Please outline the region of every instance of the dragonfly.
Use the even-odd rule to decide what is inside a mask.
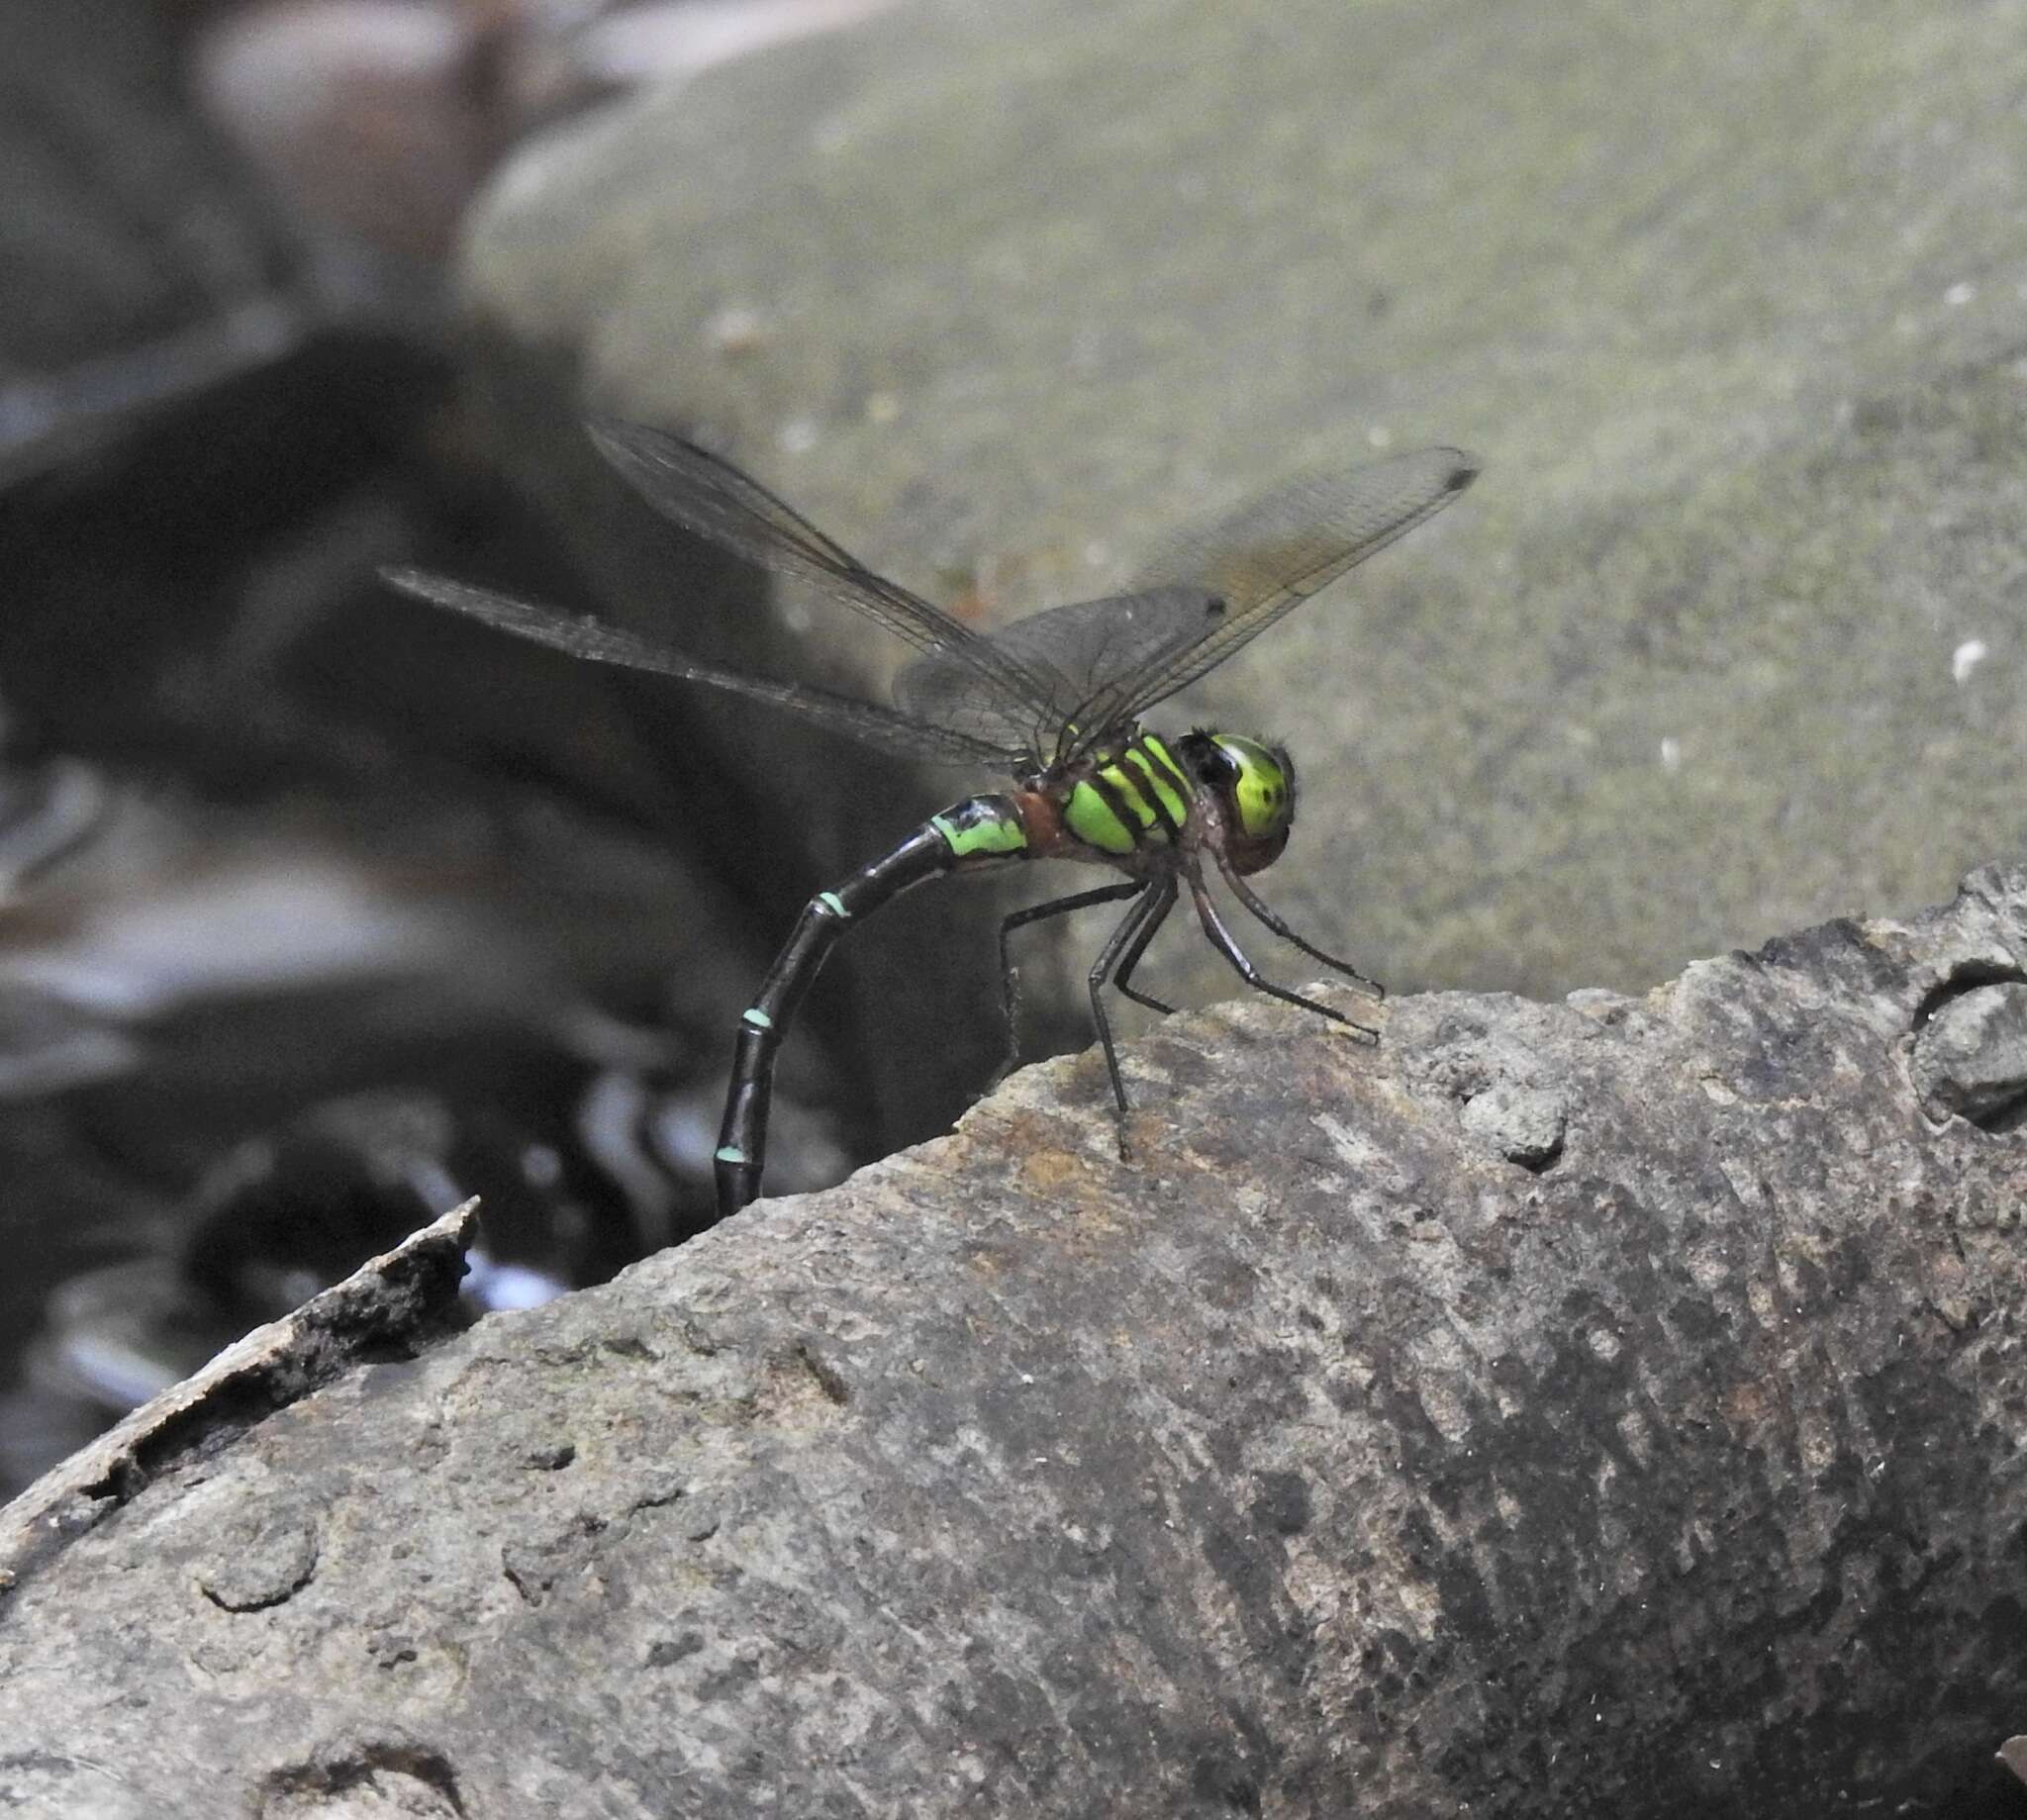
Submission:
[[[1122,1159],[1130,1104],[1104,997],[1106,987],[1158,1013],[1175,1008],[1132,985],[1134,970],[1186,891],[1207,939],[1249,987],[1377,1040],[1377,1031],[1334,1006],[1266,979],[1236,941],[1208,890],[1207,868],[1261,925],[1377,1000],[1379,984],[1295,931],[1247,882],[1285,852],[1298,803],[1295,763],[1280,743],[1205,727],[1166,737],[1140,723],[1146,713],[1226,660],[1295,608],[1452,502],[1479,472],[1475,457],[1456,447],[1432,447],[1366,464],[1302,474],[1161,546],[1127,592],[1042,610],[994,632],[977,629],[864,564],[750,475],[695,443],[644,426],[607,420],[586,426],[602,455],[661,516],[737,557],[844,605],[915,648],[886,705],[715,665],[654,637],[431,573],[390,569],[387,583],[422,600],[577,657],[704,685],[801,716],[885,752],[994,769],[1013,787],[956,801],[847,879],[810,899],[740,1021],[714,1168],[721,1216],[749,1205],[760,1194],[775,1060],[800,1006],[841,936],[903,893],[946,875],[998,872],[1041,858],[1086,862],[1123,877],[1009,913],[1000,924],[999,955],[1011,1067],[1016,1056],[1016,981],[1010,940],[1020,927],[1102,904],[1129,903],[1088,971],[1089,1006],[1107,1066]]]

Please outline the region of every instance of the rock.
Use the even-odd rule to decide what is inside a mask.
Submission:
[[[323,234],[353,235],[390,254],[421,260],[440,256],[454,236],[457,219],[492,150],[482,34],[477,9],[405,0],[293,0],[284,4],[241,9],[210,22],[198,32],[191,60],[193,85],[203,108],[299,217]]]
[[[1911,1075],[1931,1116],[1944,1118],[1954,1113],[1982,1124],[2015,1108],[2027,1094],[2027,984],[2011,983],[1977,985],[1946,1001],[1916,1034],[1911,1061]]]
[[[1922,1118],[1897,1054],[1949,983],[2027,966],[2027,864],[1978,872],[1951,904],[1907,921],[1835,922],[1693,966],[1646,997],[1557,1006],[1450,993],[1391,1002],[1379,1049],[1259,1000],[1174,1019],[1128,1052],[1136,1162],[1119,1163],[1097,1056],[1025,1070],[946,1138],[820,1196],[764,1203],[603,1287],[432,1343],[402,1322],[306,1370],[186,1392],[0,1514],[0,1791],[52,1820],[108,1813],[108,1787],[145,1795],[152,1816],[293,1811],[361,1787],[425,1813],[1014,1814],[1558,1815],[1670,1809],[1808,1814],[1929,1810],[2015,1730],[2027,1682],[2003,1637],[2019,1594],[2022,1249],[1989,1209],[2019,1199],[2019,1138]],[[252,1536],[253,1561],[221,1600],[221,1560]],[[1561,1105],[1560,1150],[1545,1155],[1532,1110]],[[1469,1111],[1488,1097],[1506,1107],[1490,1148]]]

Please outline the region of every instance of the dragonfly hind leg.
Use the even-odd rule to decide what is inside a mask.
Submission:
[[[999,948],[1004,1011],[1008,1043],[1006,1059],[982,1092],[989,1093],[1017,1068],[1019,1059],[1017,1014],[1018,1005],[1018,971],[1012,959],[1010,937],[1015,929],[1083,909],[1139,895],[1145,888],[1141,882],[1130,880],[1061,898],[1014,911],[1004,917],[1000,925]]]
[[[1260,898],[1237,872],[1221,848],[1212,848],[1223,878],[1240,904],[1265,926],[1302,952],[1356,984],[1378,1002],[1386,998],[1386,988],[1348,962],[1313,945],[1292,927]]]
[[[1238,946],[1218,914],[1200,876],[1194,873],[1188,878],[1193,901],[1206,935],[1248,986],[1267,995],[1311,1011],[1343,1025],[1360,1036],[1378,1042],[1378,1032],[1332,1006],[1268,981]]]

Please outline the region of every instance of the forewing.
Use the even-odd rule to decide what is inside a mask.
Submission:
[[[984,636],[906,588],[867,567],[758,482],[724,460],[687,441],[641,426],[607,419],[587,426],[595,445],[651,507],[674,523],[747,560],[838,599],[923,652],[944,652],[972,674],[974,693],[1033,719],[1045,695],[1044,684]]]
[[[581,659],[675,677],[759,701],[821,723],[876,748],[903,755],[1009,768],[1021,762],[1025,754],[1017,740],[1011,748],[946,726],[922,723],[890,710],[807,685],[792,685],[722,669],[619,627],[449,579],[412,570],[387,571],[382,576],[390,587]]]
[[[1194,584],[1222,600],[1225,611],[1207,622],[1203,636],[1155,658],[1125,689],[1120,713],[1135,718],[1227,658],[1298,605],[1452,502],[1480,470],[1476,458],[1459,448],[1435,447],[1344,471],[1321,471],[1300,476],[1163,546],[1143,571],[1142,586],[1165,582]]]
[[[1135,677],[1166,654],[1200,640],[1218,610],[1212,598],[1200,588],[1172,587],[1063,606],[1029,616],[993,634],[988,640],[1040,680],[1046,696],[1037,713],[1007,714],[995,703],[978,700],[964,668],[944,653],[929,653],[912,663],[895,682],[895,700],[905,712],[996,742],[1028,743],[1039,757],[1054,751],[1066,724],[1093,731],[1109,722],[1109,704],[1119,679]]]

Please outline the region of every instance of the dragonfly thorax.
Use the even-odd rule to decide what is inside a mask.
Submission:
[[[1236,871],[1249,874],[1270,865],[1285,849],[1294,814],[1294,771],[1285,751],[1245,737],[1199,730],[1172,742],[1143,728],[1134,728],[1118,741],[1086,756],[1072,769],[1057,775],[1047,792],[1064,834],[1090,854],[1138,870],[1162,853],[1187,845],[1220,846]]]

